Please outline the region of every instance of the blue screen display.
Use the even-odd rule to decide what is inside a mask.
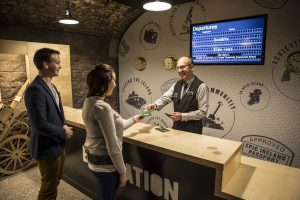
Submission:
[[[191,46],[190,53],[194,64],[264,64],[265,42],[267,15],[260,15],[262,16],[257,16],[230,20],[196,24],[191,25]]]

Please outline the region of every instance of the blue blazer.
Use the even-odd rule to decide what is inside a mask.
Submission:
[[[47,160],[57,158],[61,154],[64,149],[65,143],[65,131],[63,128],[65,121],[63,109],[59,92],[57,90],[55,86],[55,88],[59,97],[59,106],[58,106],[52,93],[49,87],[45,82],[40,76],[36,76],[36,77],[28,87],[25,92],[25,103],[30,121],[31,125],[30,142],[31,150],[31,154],[33,158],[40,160]]]

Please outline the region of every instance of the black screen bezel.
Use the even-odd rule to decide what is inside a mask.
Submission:
[[[259,18],[263,17],[265,22],[264,24],[263,41],[262,46],[263,44],[262,54],[263,58],[262,58],[261,62],[252,62],[254,63],[249,62],[241,63],[243,62],[231,63],[226,62],[214,63],[205,63],[197,62],[195,63],[192,59],[192,63],[195,65],[264,65],[265,61],[265,55],[266,43],[267,25],[267,14],[262,14],[264,15],[247,16],[249,17],[234,18],[222,20],[213,21],[209,22],[198,23],[192,24],[190,26],[190,50],[189,54],[191,58],[192,58],[192,37],[193,31],[192,33],[193,27],[193,26],[206,25],[210,25],[210,24],[226,22],[237,21],[245,19]]]

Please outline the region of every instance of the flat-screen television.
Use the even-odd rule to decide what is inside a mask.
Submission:
[[[206,64],[219,65],[231,64],[246,65],[260,65],[264,64],[265,52],[265,48],[267,15],[258,15],[260,16],[255,16],[233,19],[218,21],[194,24],[191,25],[190,38],[190,54],[193,64],[198,65]]]

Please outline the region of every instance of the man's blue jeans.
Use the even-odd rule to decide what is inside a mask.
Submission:
[[[92,171],[93,175],[96,177],[97,181],[97,200],[115,200],[116,198],[117,191],[119,184],[119,176],[118,172],[98,172]]]

